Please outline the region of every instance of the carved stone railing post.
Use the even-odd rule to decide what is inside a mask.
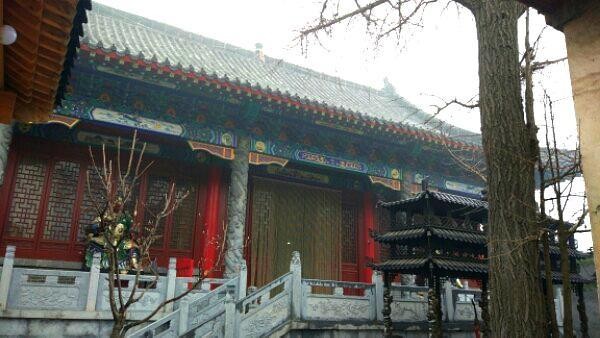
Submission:
[[[241,262],[238,281],[238,289],[236,293],[237,295],[237,299],[235,300],[239,300],[245,298],[247,293],[247,269],[246,262],[247,261],[243,260]]]
[[[374,285],[375,311],[376,315],[376,321],[383,321],[383,280],[380,271],[373,271],[372,278],[372,282]]]
[[[228,214],[228,220],[226,232],[226,247],[224,263],[225,263],[225,276],[232,279],[238,272],[243,258],[245,222],[246,216],[248,172],[249,168],[248,151],[250,142],[248,137],[243,136],[238,139],[238,145],[235,151],[235,157],[231,162],[231,176],[227,210]]]
[[[184,298],[180,301],[179,306],[179,324],[178,333],[180,336],[187,332],[189,316],[189,304],[188,300]]]
[[[177,269],[176,268],[177,263],[177,259],[172,256],[169,260],[169,266],[167,276],[167,286],[165,300],[167,300],[175,297]],[[173,311],[173,302],[169,302],[165,307],[165,312],[169,312]]]
[[[235,301],[231,295],[227,292],[225,302],[225,327],[224,338],[234,338],[237,336],[236,317],[236,305]]]
[[[247,289],[247,294],[250,295],[251,295],[257,291],[259,289],[255,286],[249,286]],[[249,304],[249,309],[254,309],[258,307],[257,300],[253,301]]]
[[[99,284],[100,271],[100,267],[101,253],[96,251],[93,256],[92,265],[90,269],[89,284],[87,298],[86,307],[86,311],[92,312],[96,310],[97,297]]]
[[[4,311],[7,307],[7,303],[10,286],[12,275],[16,247],[11,245],[7,245],[2,270],[2,274],[0,278],[0,311]]]
[[[452,285],[449,281],[445,281],[444,286],[444,293],[446,320],[449,321],[453,321],[454,319],[454,309],[453,298]]]
[[[291,293],[291,297],[292,317],[295,319],[301,319],[302,315],[302,278],[300,253],[297,251],[292,252],[292,257],[290,265],[290,271],[292,272]]]

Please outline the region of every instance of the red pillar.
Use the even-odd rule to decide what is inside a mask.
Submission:
[[[202,260],[202,267],[204,271],[211,273],[214,268],[219,268],[214,266],[217,263],[219,252],[224,240],[221,228],[219,224],[219,213],[221,201],[221,183],[222,171],[220,167],[211,167],[208,172],[207,193],[205,212],[205,228],[203,241]]]
[[[375,244],[370,235],[370,231],[375,229],[375,219],[373,198],[371,192],[365,192],[363,198],[363,210],[364,220],[360,235],[360,240],[362,243],[362,252],[360,253],[359,266],[360,281],[371,283],[372,269],[367,267],[367,263],[373,261],[375,256]]]

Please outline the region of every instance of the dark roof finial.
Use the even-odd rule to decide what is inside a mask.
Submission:
[[[429,176],[424,176],[421,182],[421,188],[423,192],[427,192],[429,187]]]

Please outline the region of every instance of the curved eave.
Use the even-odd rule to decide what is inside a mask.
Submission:
[[[482,261],[459,259],[448,257],[434,257],[430,259],[422,257],[411,257],[407,258],[403,258],[391,259],[381,263],[369,264],[374,270],[385,272],[402,273],[422,273],[431,267],[440,274],[451,277],[469,277],[482,278],[486,276],[488,272],[488,267],[486,263]]]
[[[363,114],[339,107],[330,106],[322,102],[313,101],[307,98],[301,98],[288,92],[281,92],[275,89],[266,88],[236,79],[230,79],[226,76],[219,77],[215,74],[210,75],[204,69],[196,70],[192,66],[185,67],[180,64],[172,65],[168,61],[161,63],[157,62],[154,58],[143,55],[133,55],[118,51],[114,46],[107,48],[91,45],[84,41],[81,45],[80,51],[92,59],[99,59],[105,62],[115,61],[121,65],[144,69],[167,78],[173,78],[183,81],[190,81],[207,86],[211,86],[223,91],[246,95],[257,99],[275,103],[299,110],[307,111],[320,116],[324,116],[334,120],[343,121],[351,125],[359,125],[365,128],[394,135],[403,135],[419,141],[449,147],[455,149],[474,151],[481,151],[481,147],[477,145],[459,141],[417,128],[393,122],[370,117]]]
[[[482,249],[486,246],[487,242],[485,234],[481,232],[469,231],[458,229],[453,229],[436,226],[426,226],[413,227],[384,233],[373,233],[373,239],[379,243],[390,244],[396,244],[411,243],[418,239],[425,240],[429,229],[431,236],[444,240],[471,245],[479,245]]]
[[[49,0],[43,1],[21,0],[5,2],[3,20],[4,24],[13,26],[17,32],[17,39],[14,44],[4,47],[5,51],[4,67],[5,71],[5,84],[7,88],[16,94],[14,118],[24,122],[39,122],[47,120],[55,105],[63,97],[63,90],[67,83],[70,71],[79,43],[79,37],[83,32],[82,23],[86,21],[86,10],[91,7],[91,0]]]

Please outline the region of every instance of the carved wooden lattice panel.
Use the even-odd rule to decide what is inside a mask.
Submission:
[[[29,238],[34,238],[39,213],[47,167],[46,162],[37,158],[27,156],[22,158],[18,165],[15,177],[15,182],[13,191],[8,219],[7,234],[12,237]]]
[[[103,192],[103,185],[94,167],[90,165],[86,170],[86,176],[82,178],[85,180],[85,187],[84,192],[80,206],[80,211],[78,223],[79,225],[77,237],[78,241],[83,242],[85,238],[85,230],[91,226],[98,215],[97,208],[103,208],[104,204],[106,203]]]
[[[253,285],[262,285],[267,282],[271,275],[271,266],[270,253],[272,253],[275,242],[274,235],[274,228],[270,228],[273,224],[272,218],[273,216],[273,191],[264,186],[259,184],[255,184],[252,199],[253,203],[252,212],[252,229],[251,240],[249,244],[251,247],[251,272],[250,283]]]
[[[170,185],[168,178],[162,177],[150,176],[148,178],[146,196],[144,206],[144,220],[143,225],[145,228],[149,224],[153,224],[156,217],[164,207],[165,197],[168,192]],[[163,232],[165,224],[165,219],[163,218],[157,226],[156,235],[160,235],[153,244],[153,247],[162,247],[163,243]]]
[[[357,263],[357,238],[358,216],[358,210],[355,205],[345,204],[342,207],[342,262],[347,263]]]
[[[171,249],[188,250],[192,249],[195,222],[196,218],[196,205],[197,191],[196,186],[193,182],[180,180],[181,181],[176,182],[176,200],[180,202],[179,207],[174,211],[170,234],[170,242],[169,246]],[[187,192],[188,196],[181,200]]]
[[[80,170],[80,164],[75,162],[63,161],[59,161],[54,164],[51,179],[51,187],[46,211],[46,215],[43,233],[43,238],[51,240],[68,241],[70,236],[73,212],[75,205],[77,193],[77,188]]]

